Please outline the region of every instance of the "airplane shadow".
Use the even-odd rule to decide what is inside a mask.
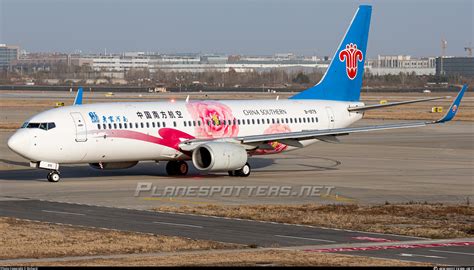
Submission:
[[[165,166],[166,162],[162,162],[158,164],[151,162],[143,162],[132,168],[113,170],[98,170],[86,165],[62,165],[60,168],[62,179],[75,178],[108,177],[132,177],[149,176],[168,177],[165,171]],[[303,164],[296,164],[295,169],[282,169],[274,168],[270,169],[269,167],[276,164],[275,161],[281,159],[302,159],[298,157],[268,158],[251,157],[249,160],[251,167],[257,172],[287,172],[310,171],[337,170],[337,166],[342,163],[338,161],[324,158],[318,158],[324,160],[327,164],[329,160],[329,166],[322,166]],[[27,181],[46,181],[48,170],[36,169],[32,168],[30,169],[4,170],[0,172],[0,180],[5,180],[16,181],[20,180]],[[206,179],[213,178],[220,178],[228,173],[204,173],[195,169],[191,162],[187,162],[190,166],[188,175],[183,177],[172,176],[173,179],[189,179],[190,176],[197,180],[200,178]],[[29,167],[27,163],[0,159],[0,162],[23,167]],[[305,166],[308,169],[300,169]],[[306,157],[309,158],[315,158],[317,157]]]

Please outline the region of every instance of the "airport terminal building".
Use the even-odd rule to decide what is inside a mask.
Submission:
[[[458,76],[469,77],[474,77],[474,57],[437,57],[436,60],[436,75]]]
[[[3,44],[0,44],[0,69],[6,69],[10,67],[11,63],[13,60],[17,60],[19,57],[19,46],[15,46]]]

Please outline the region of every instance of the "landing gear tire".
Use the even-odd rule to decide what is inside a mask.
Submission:
[[[60,179],[60,173],[57,171],[52,171],[48,174],[47,179],[50,182],[58,182]]]
[[[247,177],[249,176],[251,172],[251,168],[249,164],[247,162],[242,168],[234,171],[229,171],[229,176],[234,176]]]
[[[189,169],[189,168],[188,164],[184,161],[169,161],[166,165],[166,171],[169,176],[183,176],[187,174]]]

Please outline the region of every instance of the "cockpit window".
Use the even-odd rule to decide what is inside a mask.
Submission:
[[[22,126],[21,128],[26,128],[39,129],[48,130],[52,129],[56,127],[54,122],[45,122],[41,123],[25,122]]]

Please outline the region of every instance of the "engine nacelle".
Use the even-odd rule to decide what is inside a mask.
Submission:
[[[92,168],[102,170],[106,170],[123,169],[130,168],[134,166],[139,162],[137,161],[132,161],[128,162],[113,162],[98,164],[100,163],[91,163],[89,164]]]
[[[236,170],[242,168],[246,164],[248,157],[246,150],[242,146],[231,143],[219,142],[210,142],[198,146],[193,152],[192,157],[192,161],[195,167],[200,170],[211,171],[229,171]]]

